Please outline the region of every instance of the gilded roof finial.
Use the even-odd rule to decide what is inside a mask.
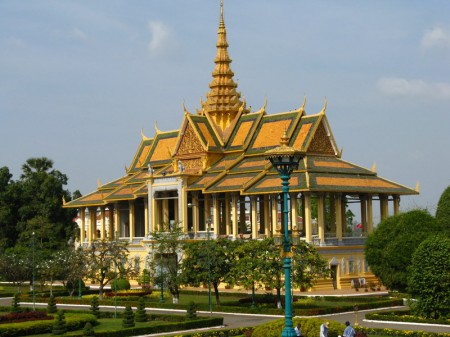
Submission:
[[[231,59],[228,53],[228,44],[226,34],[226,30],[224,18],[223,0],[220,0],[220,20],[216,45],[216,55],[214,61],[215,67],[212,73],[213,80],[209,84],[210,89],[206,96],[206,100],[201,103],[201,111],[197,111],[201,115],[209,115],[220,130],[224,131],[240,113],[239,110],[243,103],[240,93],[236,90],[238,85],[233,78],[234,74],[230,67]],[[246,107],[242,113],[247,114],[250,110]]]
[[[289,141],[289,137],[287,135],[287,129],[285,128],[284,132],[281,138],[280,143],[281,146],[288,146]]]

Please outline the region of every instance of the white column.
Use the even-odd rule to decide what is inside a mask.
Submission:
[[[86,216],[85,212],[85,208],[81,208],[80,211],[80,221],[81,219],[80,228],[80,240],[81,244],[84,244],[85,238],[85,225],[86,221],[85,216]]]
[[[237,204],[239,196],[237,193],[233,193],[231,200],[232,204],[231,206],[232,218],[232,234],[233,238],[236,238],[237,237],[238,229],[238,217]]]
[[[135,234],[135,217],[134,215],[135,211],[135,207],[134,200],[129,200],[129,239],[131,242],[134,238]]]
[[[312,226],[311,205],[311,197],[309,193],[304,193],[304,220],[303,218],[304,224],[305,236],[306,242],[311,243],[312,241]]]
[[[252,238],[257,240],[258,236],[257,215],[257,203],[256,196],[252,196],[250,197],[251,203],[251,216],[252,234]]]
[[[318,217],[318,232],[319,240],[321,245],[325,243],[325,216],[324,218],[325,212],[325,208],[324,195],[320,193],[317,197]]]

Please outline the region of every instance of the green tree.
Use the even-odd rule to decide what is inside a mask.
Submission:
[[[14,246],[19,236],[19,232],[16,225],[18,221],[19,217],[18,211],[20,206],[20,186],[12,180],[12,175],[7,167],[1,167],[0,170],[0,253],[4,252],[5,250]]]
[[[182,228],[175,224],[163,224],[162,231],[154,231],[152,234],[153,239],[156,243],[156,255],[153,261],[153,267],[157,276],[154,283],[162,286],[166,285],[170,292],[173,298],[173,303],[178,303],[180,290],[180,285],[182,284],[181,269],[182,251],[184,235]]]
[[[242,286],[252,291],[252,306],[255,306],[255,290],[261,286],[260,284],[264,278],[264,274],[271,271],[267,271],[267,265],[265,259],[261,259],[262,249],[263,245],[262,241],[256,240],[251,240],[240,243],[236,248],[235,251],[237,257],[230,271],[230,275],[233,279],[234,283]]]
[[[99,285],[99,296],[101,300],[103,297],[103,289],[108,283],[122,275],[133,277],[139,275],[139,259],[128,260],[129,253],[126,241],[117,241],[99,240],[92,243],[88,250],[84,251],[84,257],[86,265],[86,277],[96,281]]]
[[[439,229],[436,220],[425,210],[414,210],[384,219],[368,237],[366,241],[365,254],[368,263],[372,271],[382,282],[389,289],[401,291],[406,291],[408,270],[407,269],[411,262],[412,256],[415,250],[421,242],[431,235],[437,233]]]
[[[75,224],[72,220],[77,212],[72,209],[65,209],[62,207],[63,199],[70,200],[70,193],[64,187],[68,181],[67,177],[58,170],[53,169],[53,162],[47,158],[31,158],[26,161],[22,168],[23,173],[20,178],[19,184],[21,188],[20,207],[18,211],[19,217],[17,224],[19,235],[18,243],[25,246],[29,245],[29,240],[31,233],[35,233],[37,248],[44,256],[49,256],[52,251],[63,249],[65,247],[68,240],[74,233]]]
[[[438,223],[438,224],[443,228],[441,229],[450,234],[450,186],[448,186],[441,195],[438,204],[436,212],[436,219]]]
[[[408,290],[411,296],[418,301],[412,303],[413,311],[418,315],[436,319],[443,317],[450,318],[450,237],[445,234],[442,234],[430,237],[421,243],[413,255],[408,280]]]
[[[320,255],[314,246],[304,241],[299,241],[299,243],[292,247],[293,254],[292,265],[292,280],[294,285],[299,288],[311,288],[318,279],[322,279],[330,276],[330,271],[328,265],[328,261],[322,257]]]
[[[220,300],[219,287],[220,283],[225,282],[234,260],[233,255],[235,243],[227,239],[220,239],[216,240],[203,240],[188,242],[184,247],[182,265],[182,283],[186,285],[197,287],[201,284],[207,284],[211,282],[215,295],[216,304],[220,305]]]
[[[20,286],[26,281],[31,280],[32,270],[31,272],[32,264],[31,250],[30,254],[26,254],[23,249],[19,250],[10,249],[5,253],[0,255],[0,274],[5,281],[12,282],[17,289],[17,291],[20,291]],[[15,266],[12,269],[11,266]]]

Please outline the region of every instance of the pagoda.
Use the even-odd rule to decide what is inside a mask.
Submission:
[[[316,283],[316,288],[340,289],[350,287],[354,280],[375,280],[364,258],[364,244],[367,234],[372,232],[375,219],[384,219],[393,214],[399,214],[400,196],[418,194],[418,191],[378,176],[374,169],[367,169],[344,160],[334,138],[326,114],[326,101],[320,113],[306,114],[306,99],[295,110],[270,114],[266,110],[266,102],[258,111],[252,111],[240,94],[231,69],[223,7],[221,2],[214,67],[208,93],[194,114],[184,108],[180,128],[172,131],[161,131],[156,128],[154,136],[150,138],[141,133],[141,142],[124,176],[106,184],[99,184],[96,190],[75,200],[65,203],[63,207],[78,208],[80,231],[79,242],[86,247],[98,239],[115,239],[128,240],[133,253],[145,258],[152,250],[152,232],[163,230],[163,224],[179,225],[191,240],[204,240],[211,229],[212,238],[223,238],[248,240],[279,236],[284,225],[288,226],[293,238],[313,244],[329,262],[332,278]],[[283,224],[281,213],[281,182],[277,172],[266,158],[265,153],[278,146],[283,135],[287,145],[305,154],[298,167],[292,174],[290,181],[290,218],[288,224]],[[359,204],[360,220],[357,224],[348,224],[346,214],[350,203]]]

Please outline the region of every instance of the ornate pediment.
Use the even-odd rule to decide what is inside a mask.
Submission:
[[[318,153],[322,154],[335,155],[335,151],[333,147],[329,132],[326,129],[322,121],[317,128],[315,132],[314,136],[308,148],[308,152],[313,153]]]
[[[201,153],[206,151],[203,145],[191,124],[188,123],[181,137],[179,148],[178,146],[177,156],[189,154],[196,154]]]

